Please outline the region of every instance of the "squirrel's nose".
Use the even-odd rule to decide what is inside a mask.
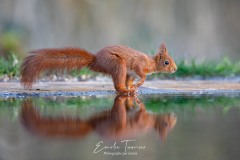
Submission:
[[[172,70],[174,72],[178,71],[177,70],[177,67],[173,67]]]

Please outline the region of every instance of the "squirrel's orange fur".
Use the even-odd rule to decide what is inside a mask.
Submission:
[[[163,43],[160,48],[158,52],[155,56],[151,57],[143,53],[126,46],[121,46],[121,45],[105,47],[97,53],[95,55],[83,49],[77,48],[48,49],[44,49],[32,51],[25,59],[21,67],[21,83],[26,87],[31,88],[33,82],[35,82],[40,75],[41,72],[51,70],[61,70],[68,69],[66,70],[80,69],[84,67],[87,67],[94,71],[103,73],[111,75],[113,80],[115,89],[120,92],[134,92],[136,88],[142,85],[146,79],[146,75],[154,72],[158,72],[173,73],[178,69],[174,61],[170,56],[168,52],[164,43]],[[140,79],[135,85],[133,83],[136,77],[140,77]]]

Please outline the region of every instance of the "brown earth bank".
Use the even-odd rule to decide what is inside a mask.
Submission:
[[[104,81],[95,81],[73,82],[39,82],[33,85],[33,89],[24,89],[19,82],[0,82],[0,97],[6,98],[9,97],[37,97],[60,96],[84,96],[107,95],[114,95],[118,93],[116,93],[112,82],[108,80]],[[139,88],[137,94],[165,94],[188,95],[205,95],[203,94],[212,95],[233,95],[240,96],[240,82],[235,80],[230,81],[228,80],[155,80],[151,81],[146,81],[143,86]]]

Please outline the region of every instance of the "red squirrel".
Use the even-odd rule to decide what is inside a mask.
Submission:
[[[96,72],[100,72],[111,76],[116,90],[121,93],[134,93],[138,87],[142,85],[146,79],[146,75],[156,72],[173,73],[178,69],[173,59],[169,54],[164,43],[162,43],[156,55],[151,57],[139,51],[133,49],[129,47],[120,45],[113,46],[109,46],[102,49],[98,52],[95,55],[83,49],[79,48],[73,48],[43,49],[31,51],[29,55],[25,58],[21,67],[21,82],[25,88],[31,88],[33,81],[34,83],[43,71],[56,70],[65,70],[82,69],[83,67],[87,67]],[[140,77],[140,80],[134,84],[133,84],[136,77]]]

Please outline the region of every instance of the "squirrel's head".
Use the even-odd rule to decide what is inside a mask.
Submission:
[[[169,54],[166,48],[166,47],[165,43],[162,43],[157,54],[154,58],[154,59],[156,63],[156,68],[158,72],[169,73],[174,73],[177,69],[177,67],[173,59]]]

